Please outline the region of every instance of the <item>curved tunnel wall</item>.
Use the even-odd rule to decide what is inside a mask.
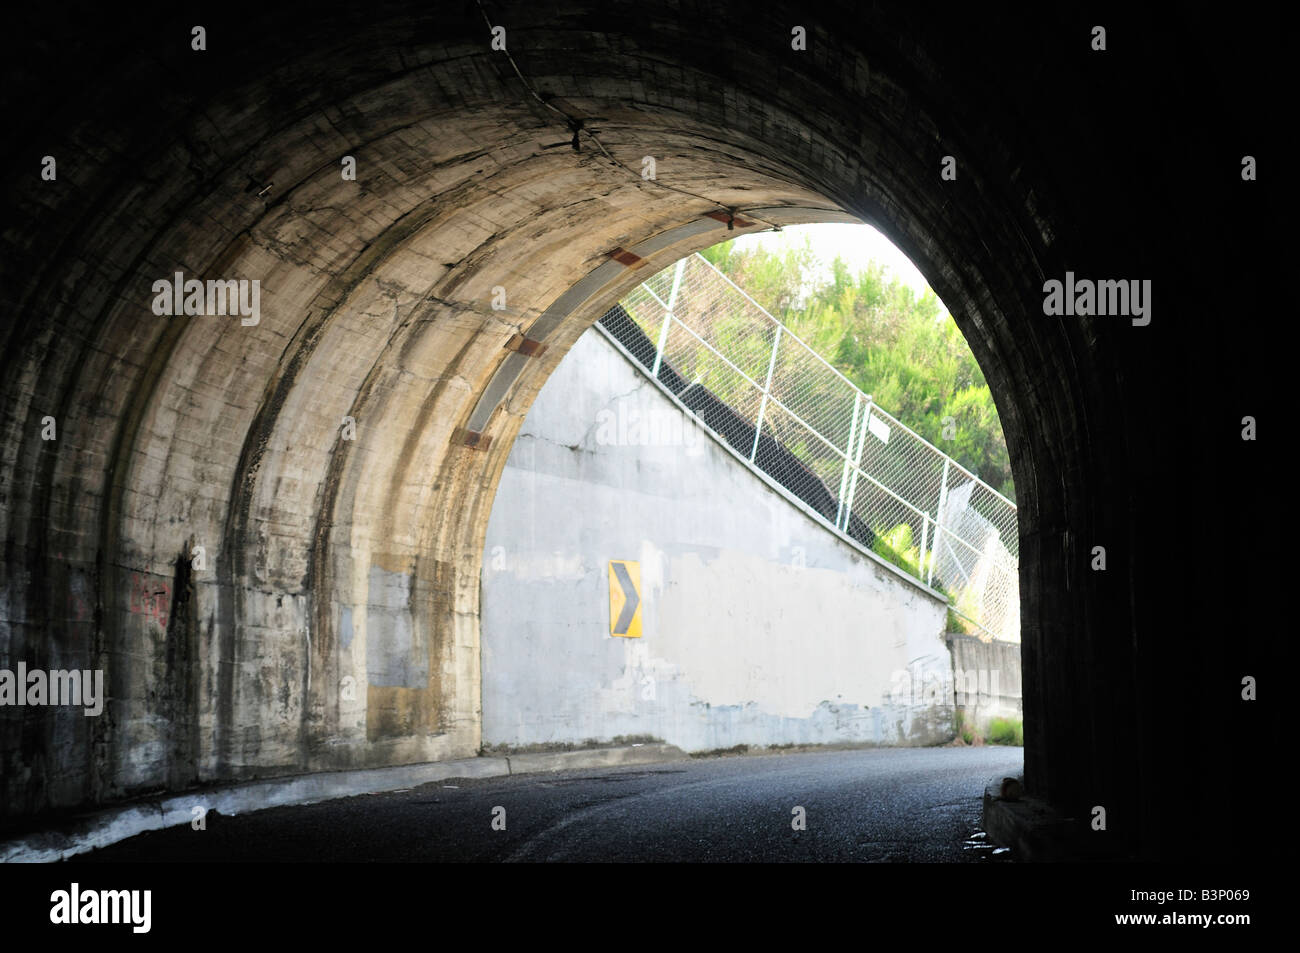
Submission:
[[[1195,226],[1206,213],[1249,235],[1268,217],[1262,198],[1241,197],[1235,125],[1249,120],[1196,51],[1198,32],[1131,15],[1110,28],[1131,38],[1104,61],[1089,53],[1084,22],[1061,14],[1005,21],[971,12],[716,3],[683,13],[671,3],[489,4],[527,86],[491,41],[477,5],[442,9],[401,2],[319,8],[312,18],[232,5],[207,15],[207,51],[191,50],[188,14],[18,21],[4,86],[11,141],[4,177],[0,654],[10,667],[104,669],[110,699],[101,718],[64,708],[0,709],[4,813],[29,814],[223,779],[470,755],[481,744],[477,584],[486,522],[503,463],[529,402],[572,341],[630,286],[681,255],[724,238],[724,207],[772,223],[833,217],[841,209],[879,226],[916,261],[953,312],[989,378],[1010,447],[1020,504],[1028,783],[1071,809],[1108,804],[1116,839],[1151,856],[1178,849],[1178,830],[1206,806],[1202,794],[1166,803],[1204,772],[1241,769],[1251,754],[1224,742],[1258,726],[1234,702],[1239,675],[1259,656],[1248,639],[1224,646],[1217,627],[1240,614],[1217,602],[1202,611],[1203,633],[1170,627],[1168,592],[1210,587],[1168,556],[1200,538],[1180,515],[1202,495],[1254,477],[1236,434],[1250,393],[1249,347],[1224,338],[1209,300],[1257,306],[1258,286],[1201,269]],[[1041,282],[1066,272],[1154,281],[1155,318],[1143,329],[1119,318],[1044,318]],[[261,282],[260,321],[154,315],[152,284],[174,275]],[[1162,728],[1190,690],[1213,695],[1217,705],[1196,747]],[[1179,412],[1211,373],[1236,395],[1192,422]],[[559,114],[589,118],[609,156],[587,138],[576,154]],[[1236,273],[1259,273],[1244,243],[1224,253]],[[1094,544],[1108,545],[1108,572],[1088,571]],[[1203,475],[1195,490],[1169,468],[1173,459]],[[808,49],[791,50],[791,23],[807,27]],[[636,175],[644,155],[657,157],[657,182]],[[940,180],[942,156],[958,158],[956,181]],[[57,179],[40,178],[42,156],[56,157]],[[584,278],[582,298],[548,311]],[[339,174],[344,155],[357,160],[355,181]]]

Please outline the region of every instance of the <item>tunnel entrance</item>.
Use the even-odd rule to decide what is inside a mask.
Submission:
[[[1196,542],[1178,517],[1197,497],[1170,474],[1167,462],[1202,442],[1194,425],[1162,413],[1211,365],[1249,394],[1253,358],[1239,342],[1200,351],[1199,340],[1222,341],[1202,302],[1243,297],[1213,275],[1186,284],[1193,193],[1238,215],[1236,162],[1189,140],[1175,169],[1145,117],[1167,116],[1175,139],[1224,94],[1171,49],[1152,52],[1195,98],[1140,82],[1153,64],[1116,56],[1101,83],[1078,25],[1052,15],[1007,25],[970,11],[766,8],[760,15],[722,2],[682,21],[669,6],[564,3],[562,16],[517,2],[492,5],[509,38],[500,49],[477,6],[437,11],[399,1],[371,11],[336,5],[307,20],[271,10],[213,12],[206,57],[180,40],[193,28],[175,10],[127,24],[91,17],[71,37],[37,10],[21,35],[60,38],[60,56],[15,56],[7,112],[15,141],[41,144],[43,176],[13,157],[4,184],[6,322],[3,349],[3,656],[37,669],[102,669],[112,705],[103,719],[60,708],[0,710],[5,815],[23,817],[118,800],[180,784],[471,756],[482,743],[478,582],[489,510],[511,445],[537,392],[582,332],[651,273],[726,236],[836,217],[873,223],[922,268],[953,312],[995,395],[1010,453],[1019,510],[1027,784],[1078,815],[1107,804],[1118,851],[1153,857],[1180,852],[1180,833],[1210,802],[1198,773],[1248,765],[1236,682],[1256,656],[1212,636],[1240,608],[1215,602],[1203,635],[1173,630],[1161,592],[1213,587],[1166,555]],[[1043,314],[1043,282],[1067,273],[1152,279],[1151,324]],[[258,322],[223,315],[154,313],[155,283],[180,273],[204,281],[259,282]],[[1215,715],[1193,743],[1160,730],[1191,685],[1212,695]],[[1195,34],[1133,13],[1126,28],[1196,46]],[[168,671],[195,666],[178,729]],[[1188,369],[1178,381],[1156,380],[1145,370],[1176,359]],[[1113,217],[1163,226],[1159,248]],[[1213,430],[1237,440],[1239,410],[1224,407]],[[192,561],[183,596],[174,585],[178,555]],[[1134,179],[1133,167],[1162,169],[1160,183]],[[1091,569],[1096,545],[1108,552],[1107,572]],[[1063,141],[1051,129],[1102,130]],[[1255,471],[1232,462],[1224,483]]]
[[[936,744],[1017,735],[1021,721],[1015,506],[885,408],[911,408],[911,421],[977,464],[1002,441],[996,418],[964,412],[965,444],[956,445],[956,413],[989,396],[960,333],[918,273],[911,288],[872,261],[859,272],[807,242],[826,235],[875,245],[911,270],[911,264],[870,227],[793,227],[780,234],[788,253],[775,257],[743,238],[682,259],[633,288],[585,334],[544,385],[512,447],[488,523],[481,601],[484,749],[495,752],[607,745],[629,737],[670,744],[692,754],[822,744]],[[748,277],[785,318],[780,320],[740,284]],[[832,365],[805,340],[817,340],[840,364]]]

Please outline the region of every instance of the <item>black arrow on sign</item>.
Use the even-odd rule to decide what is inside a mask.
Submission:
[[[639,604],[639,596],[624,563],[614,561],[613,566],[614,572],[623,591],[625,599],[625,603],[615,625],[615,634],[626,634]]]

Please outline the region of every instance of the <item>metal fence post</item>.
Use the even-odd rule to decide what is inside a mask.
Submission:
[[[667,339],[670,322],[673,316],[672,311],[675,305],[683,277],[687,259],[683,258],[677,263],[660,333],[658,338],[654,362],[651,375],[653,379],[657,380]]]
[[[853,460],[853,449],[855,444],[859,410],[862,396],[859,391],[855,396],[849,436],[845,452],[845,462],[838,494],[838,507],[835,526],[840,527],[842,522],[847,526],[847,519],[845,515],[845,495]]]
[[[684,257],[677,263],[667,305],[669,312],[674,308],[682,281],[687,261]]]
[[[861,423],[857,444],[852,456],[853,462],[853,469],[850,481],[847,501],[845,509],[846,514],[844,524],[846,531],[851,519],[853,502],[858,478],[860,459],[866,436],[872,404],[872,395],[864,395],[864,404],[860,419]]]
[[[754,439],[750,456],[750,463],[755,462],[763,420],[772,382],[778,348],[784,326],[778,323],[771,353],[759,411],[756,422]]]
[[[927,584],[932,587],[934,566],[938,549],[939,535],[942,528],[942,517],[947,495],[947,487],[950,459],[945,455],[939,497],[936,510],[936,525],[929,570],[927,576]]]
[[[922,535],[918,552],[917,579],[921,578],[926,572],[925,567],[925,563],[927,540],[929,539],[930,519],[928,515],[923,514],[923,518]],[[933,543],[931,543],[931,555],[933,556]],[[930,566],[933,567],[933,558],[931,558]],[[937,525],[935,536],[937,541]],[[928,579],[926,584],[929,585]]]
[[[657,343],[654,362],[651,374],[652,379],[658,380],[659,372],[663,354],[666,344],[668,334],[669,324],[673,317],[671,311],[665,310],[663,323],[661,327]]]

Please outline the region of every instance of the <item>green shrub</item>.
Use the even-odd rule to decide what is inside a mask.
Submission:
[[[1011,745],[1023,747],[1023,725],[1021,719],[999,718],[990,720],[988,735],[990,741],[995,744]]]

